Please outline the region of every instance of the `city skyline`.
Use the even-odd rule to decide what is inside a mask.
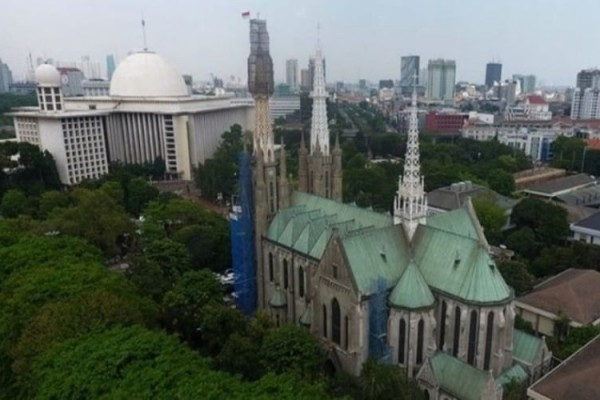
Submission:
[[[270,2],[264,0],[195,4],[181,0],[149,2],[140,0],[123,3],[115,0],[83,2],[57,1],[51,4],[37,0],[24,3],[14,0],[5,0],[5,12],[0,17],[0,55],[19,79],[26,75],[28,53],[57,60],[77,60],[84,54],[99,62],[112,53],[120,61],[130,52],[143,48],[141,21],[143,15],[146,22],[148,47],[172,61],[182,73],[188,73],[198,80],[208,80],[211,73],[224,78],[245,78],[245,66],[238,54],[244,54],[247,43],[245,32],[248,24],[241,19],[241,12],[250,10],[252,17],[266,18],[274,37],[272,47],[276,82],[285,81],[285,59],[296,58],[305,66],[314,52],[318,23],[322,25],[321,36],[324,52],[330,60],[329,82],[389,79],[399,80],[400,56],[414,54],[420,56],[422,66],[430,59],[443,58],[457,60],[456,80],[483,83],[486,63],[493,59],[502,61],[505,76],[516,74],[535,74],[542,85],[574,85],[577,71],[600,64],[593,52],[581,52],[581,48],[593,48],[597,28],[592,19],[600,5],[592,1],[580,1],[587,6],[575,8],[558,0],[547,2],[488,1],[482,4],[473,0],[465,0],[461,7],[437,0],[402,4],[389,1],[357,2],[348,7],[346,2],[308,0],[299,5],[290,1]],[[46,29],[43,35],[29,35],[33,26],[44,26],[49,16],[58,23],[55,29]],[[581,35],[571,20],[590,29],[587,35]],[[519,8],[519,13],[510,13],[510,21],[500,17],[512,9]],[[396,17],[399,13],[412,16],[399,23]],[[522,46],[532,34],[536,38],[529,47]],[[546,43],[552,43],[553,51],[548,53]]]

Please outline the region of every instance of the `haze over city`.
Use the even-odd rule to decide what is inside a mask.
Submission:
[[[600,29],[595,19],[600,11],[600,2],[589,0],[578,1],[576,7],[570,2],[558,0],[541,1],[495,0],[490,1],[464,0],[457,2],[430,0],[416,2],[375,0],[371,1],[207,1],[191,2],[182,0],[162,1],[121,0],[85,1],[2,0],[4,11],[0,16],[0,46],[3,60],[12,66],[16,77],[24,77],[27,69],[26,58],[30,51],[34,57],[47,57],[63,61],[75,61],[86,55],[101,62],[107,54],[116,54],[120,61],[129,52],[143,48],[141,25],[142,14],[146,22],[148,47],[168,57],[182,72],[192,74],[197,80],[209,79],[211,73],[245,79],[247,48],[247,24],[239,17],[242,11],[268,19],[276,81],[284,80],[284,63],[287,58],[298,58],[303,66],[314,51],[317,23],[321,23],[323,47],[327,55],[328,81],[368,79],[399,79],[400,55],[419,54],[423,60],[442,57],[457,60],[457,81],[483,82],[486,62],[497,60],[503,63],[505,77],[515,73],[534,73],[542,85],[573,85],[576,72],[583,68],[598,65],[596,51],[581,51],[595,48]]]

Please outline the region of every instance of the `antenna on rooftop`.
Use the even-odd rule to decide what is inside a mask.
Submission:
[[[147,45],[146,35],[145,22],[144,17],[142,12],[142,17],[141,22],[143,35],[144,51],[146,51],[148,50]]]

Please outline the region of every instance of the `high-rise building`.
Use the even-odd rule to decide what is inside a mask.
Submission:
[[[430,60],[428,64],[428,75],[426,96],[430,99],[435,100],[452,100],[454,95],[456,64],[454,60],[435,59],[437,60]]]
[[[535,75],[531,75],[514,74],[512,79],[520,82],[521,93],[527,94],[531,94],[535,91],[536,83],[536,79]]]
[[[576,84],[577,86],[573,94],[571,113],[571,119],[600,119],[600,70],[596,69],[588,69],[580,71],[577,75]]]
[[[292,90],[296,90],[298,86],[298,59],[288,59],[286,62],[286,82]]]
[[[582,70],[577,74],[576,87],[584,90],[592,87],[595,78],[600,77],[600,70],[595,68],[590,69]]]
[[[359,87],[361,90],[365,90],[367,87],[367,83],[366,79],[360,79],[359,82]]]
[[[111,80],[114,72],[115,70],[115,60],[113,55],[107,55],[106,60],[107,74],[108,80]]]
[[[0,58],[0,93],[4,93],[9,92],[11,84],[13,83],[13,79],[11,70],[5,62],[4,64]]]
[[[414,85],[419,85],[420,57],[415,55],[408,56],[401,56],[401,66],[400,87],[409,87],[412,94],[412,89]]]
[[[61,76],[61,84],[62,94],[66,97],[76,96],[80,96],[84,95],[84,91],[82,85],[84,79],[84,75],[82,71],[76,68],[70,67],[59,67],[58,70]]]
[[[489,88],[493,86],[495,82],[500,82],[502,73],[502,64],[500,63],[491,62],[486,65],[485,85]]]
[[[302,91],[307,92],[311,90],[312,88],[312,83],[309,69],[302,69],[300,75],[300,87]]]

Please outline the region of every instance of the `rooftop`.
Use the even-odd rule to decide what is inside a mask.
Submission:
[[[600,231],[600,212],[597,212],[580,221],[573,224],[574,227],[578,227],[583,228]]]
[[[573,269],[571,268],[545,281],[539,285],[531,292],[517,299],[518,302],[537,308],[556,315],[562,312],[572,321],[585,325],[593,322],[600,318],[600,273],[594,270]]]
[[[472,183],[468,181],[453,183],[452,185],[436,189],[427,194],[428,205],[434,208],[448,211],[456,209],[462,206],[468,197],[474,198],[486,196],[491,196],[498,206],[506,210],[511,209],[517,202],[495,192],[485,187]]]
[[[532,399],[569,400],[573,399],[582,400],[595,400],[600,399],[600,381],[598,378],[600,375],[600,336],[598,336],[591,341],[549,373],[538,381],[527,390],[527,395]]]
[[[526,193],[549,198],[565,194],[566,193],[592,185],[596,183],[595,179],[589,175],[584,173],[577,174],[550,180],[530,186],[523,191]]]
[[[540,352],[542,349],[542,340],[538,337],[517,329],[515,329],[513,335],[513,357],[518,360],[529,365],[533,364],[538,357]]]
[[[574,205],[595,206],[600,205],[600,184],[594,184],[594,185],[583,187],[583,188],[574,190],[564,194],[558,195],[557,199],[565,203]]]
[[[525,100],[531,104],[538,104],[540,105],[547,104],[546,100],[541,96],[539,95],[528,95]]]
[[[436,381],[444,391],[462,400],[478,400],[482,399],[488,382],[492,378],[490,373],[476,368],[448,354],[441,352],[437,352],[429,361],[431,369]]]

